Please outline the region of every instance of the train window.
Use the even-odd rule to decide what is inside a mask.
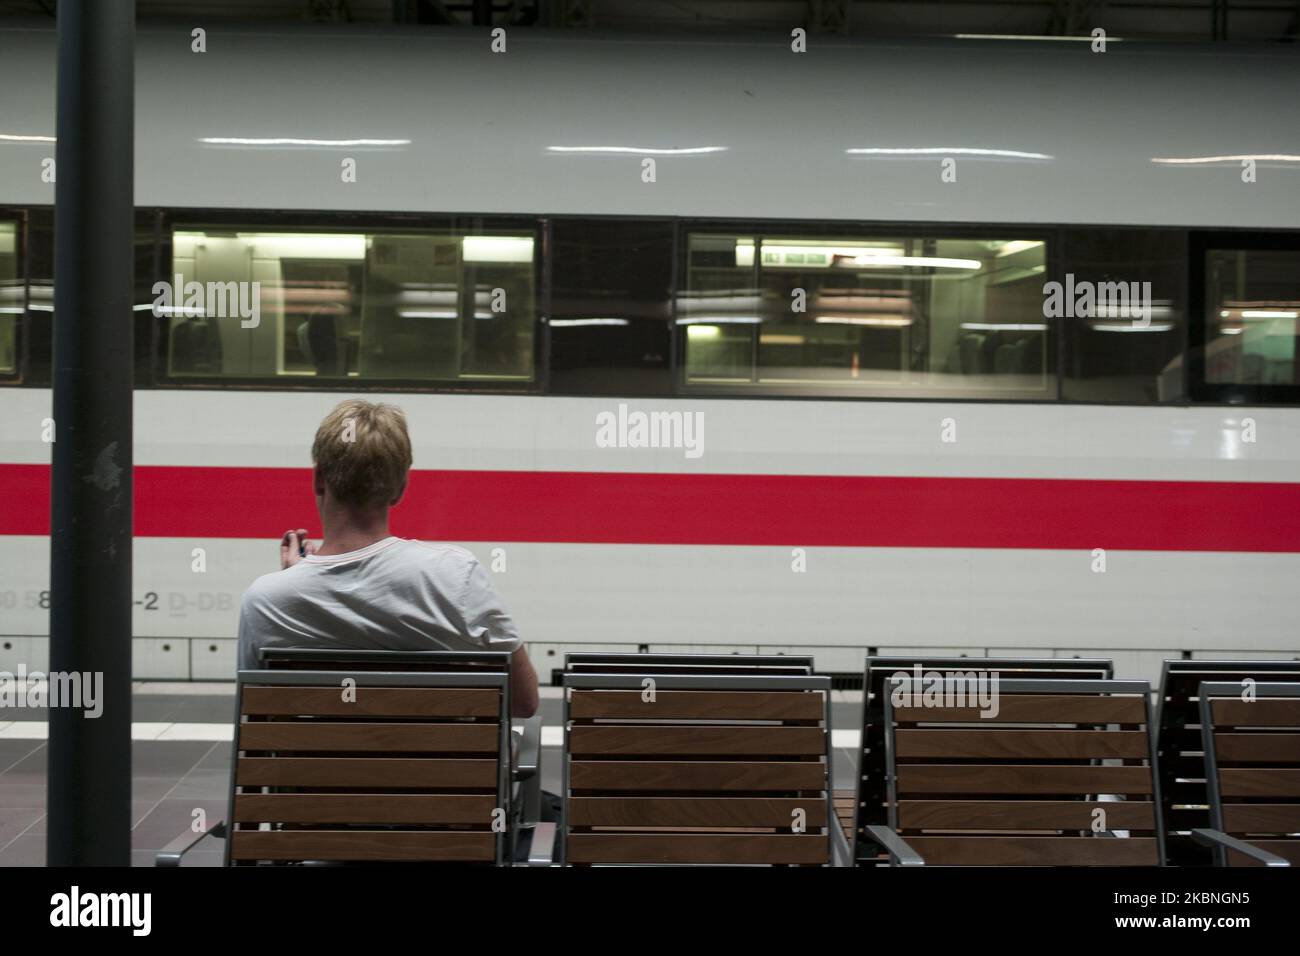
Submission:
[[[536,312],[535,237],[527,233],[491,234],[447,232],[297,232],[223,228],[176,228],[172,234],[172,279],[156,306],[167,315],[166,368],[170,377],[393,380],[530,381],[533,376],[533,343]]]
[[[25,249],[29,279],[27,312],[22,318],[22,380],[25,385],[48,386],[52,382],[54,295],[54,210],[50,207],[34,207],[28,210]],[[152,336],[150,308],[152,302],[157,240],[155,226],[157,210],[137,209],[134,238],[135,308],[134,316],[135,360],[134,378],[137,388],[151,385]]]
[[[684,381],[688,387],[757,387],[776,393],[825,393],[1054,399],[1056,384],[1043,293],[1047,241],[1042,238],[925,238],[883,235],[858,237],[739,232],[693,232],[687,236],[684,282],[677,299],[676,325],[682,330]]]
[[[1205,251],[1205,336],[1204,381],[1211,386],[1275,386],[1292,387],[1300,385],[1300,364],[1297,360],[1297,340],[1300,335],[1300,249],[1232,249],[1218,248]]]
[[[1061,320],[1065,354],[1061,387],[1063,397],[1073,401],[1147,403],[1178,401],[1184,398],[1183,352],[1186,346],[1186,233],[1178,230],[1070,228],[1063,232],[1061,272],[1073,303],[1085,302],[1083,308],[1070,308]],[[1084,297],[1092,292],[1091,303]]]
[[[0,221],[0,377],[10,377],[16,374],[18,369],[17,334],[18,319],[24,310],[24,291],[18,254],[18,232],[16,223]]]
[[[22,379],[25,385],[46,386],[51,385],[53,362],[53,319],[54,211],[51,206],[29,209],[25,241],[28,275],[27,310],[22,319],[21,331],[23,358]]]
[[[621,221],[559,218],[552,223],[551,243],[550,391],[556,394],[664,395],[672,391],[670,368],[674,223],[667,221]]]

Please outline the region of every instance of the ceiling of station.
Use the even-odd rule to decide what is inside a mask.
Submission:
[[[1296,0],[1017,0],[998,3],[985,0],[136,0],[140,22],[201,20],[205,22],[408,24],[484,24],[490,16],[493,25],[650,32],[788,31],[794,27],[853,36],[932,36],[962,34],[1027,37],[1085,35],[1100,27],[1111,37],[1175,40],[1294,41],[1300,38],[1300,2]],[[54,17],[58,0],[0,0],[0,19]]]

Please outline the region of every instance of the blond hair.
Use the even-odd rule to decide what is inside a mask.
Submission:
[[[348,399],[336,406],[321,423],[312,445],[312,458],[320,479],[336,500],[345,505],[363,507],[390,504],[402,493],[413,458],[405,417],[401,409],[393,405],[372,403],[361,399]]]

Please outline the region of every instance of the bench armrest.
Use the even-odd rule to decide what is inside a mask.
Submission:
[[[552,822],[537,823],[532,829],[533,834],[528,859],[528,866],[552,866],[554,862],[554,847],[556,836],[556,824]]]
[[[890,853],[900,866],[924,866],[925,862],[919,853],[907,844],[895,830],[889,827],[880,825],[868,825],[865,829],[873,841]]]
[[[1203,846],[1239,852],[1269,867],[1289,867],[1290,863],[1285,859],[1255,846],[1250,843],[1230,836],[1222,831],[1211,829],[1192,829],[1191,834],[1194,841]]]
[[[226,838],[226,829],[223,821],[219,821],[206,831],[197,834],[192,831],[188,830],[176,837],[157,853],[155,859],[155,867],[178,867],[181,862],[183,855],[207,837]]]
[[[515,758],[514,777],[516,781],[528,780],[538,773],[540,762],[542,716],[540,711],[523,722]]]
[[[834,866],[853,866],[852,849],[838,816],[833,814],[828,822],[831,840],[831,861]]]
[[[516,793],[519,804],[517,820],[525,826],[538,822],[541,816],[542,800],[540,765],[542,725],[542,716],[540,711],[522,723],[516,742],[512,779],[516,786]]]

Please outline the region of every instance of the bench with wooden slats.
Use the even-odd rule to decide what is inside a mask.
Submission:
[[[232,779],[231,817],[226,850],[228,865],[300,862],[502,862],[505,844],[501,823],[509,819],[508,677],[503,673],[446,672],[316,671],[240,671],[238,689],[239,714]],[[356,682],[345,697],[344,680]]]
[[[892,693],[885,696],[885,746],[887,754],[889,825],[868,827],[868,836],[890,849],[890,862],[932,865],[1053,866],[1115,866],[1158,865],[1162,860],[1157,787],[1153,769],[1149,685],[1142,681],[1088,680],[998,680],[996,714],[954,695],[972,690],[965,681],[947,680],[928,698],[914,681],[903,681],[897,702]]]
[[[1300,683],[1286,682],[1245,684],[1241,681],[1205,683],[1198,690],[1208,789],[1210,827],[1193,829],[1193,839],[1212,849],[1218,866],[1277,866],[1300,865]]]
[[[644,674],[564,674],[564,828],[559,845],[559,862],[569,865],[618,864],[712,864],[827,865],[831,860],[830,828],[835,822],[830,802],[829,715],[830,679],[804,674],[667,674],[651,671]],[[653,695],[642,681],[653,678]]]
[[[1244,679],[1271,682],[1300,682],[1300,661],[1200,660],[1166,660],[1163,665],[1157,708],[1157,757],[1166,836],[1167,863],[1176,866],[1211,866],[1215,861],[1213,849],[1199,844],[1190,836],[1192,830],[1211,826],[1200,713],[1199,688],[1202,682],[1238,682]]]
[[[900,671],[913,675],[918,666],[923,674],[934,673],[945,675],[975,671],[994,672],[1007,679],[1107,679],[1113,676],[1113,663],[1106,659],[1002,658],[945,657],[925,658],[899,657],[871,657],[866,660],[863,688],[863,713],[856,791],[836,792],[837,807],[848,801],[851,811],[846,832],[853,845],[854,859],[861,865],[879,865],[883,860],[880,848],[865,832],[868,826],[887,824],[889,809],[886,767],[884,707],[886,680]]]

